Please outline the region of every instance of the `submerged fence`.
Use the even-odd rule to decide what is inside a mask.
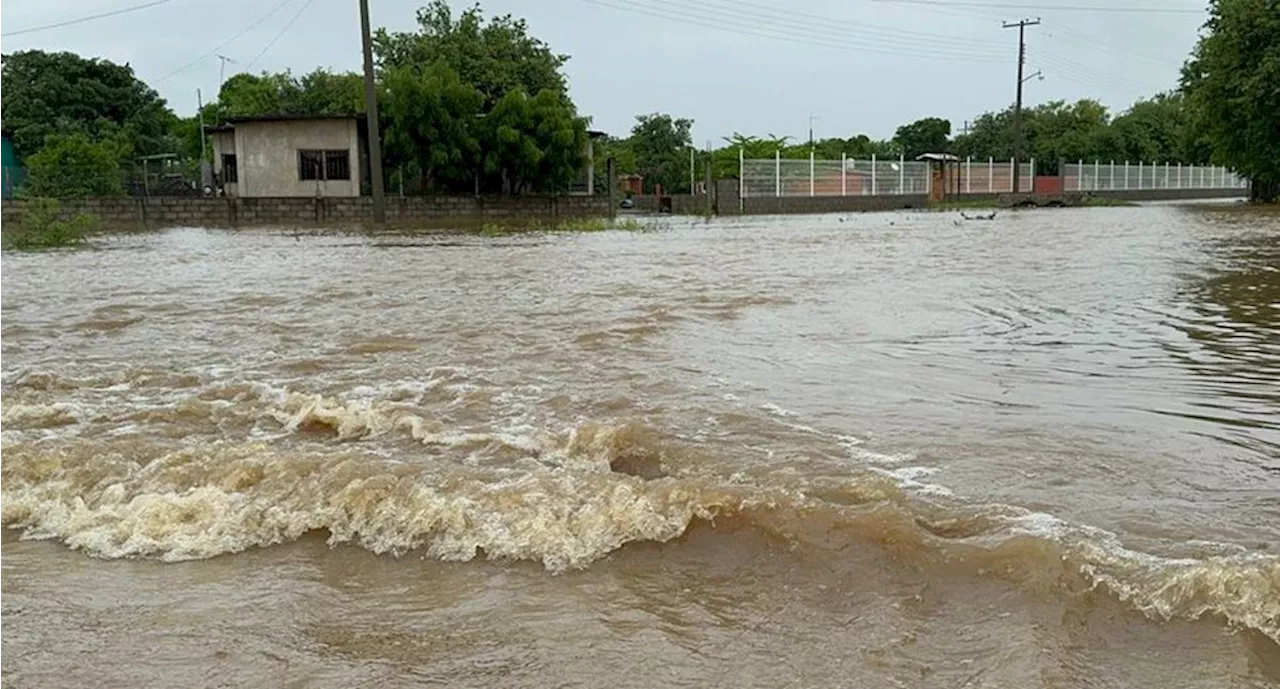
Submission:
[[[1248,181],[1227,168],[1215,166],[1194,166],[1177,163],[1118,163],[1114,161],[1086,163],[1081,161],[1076,163],[1066,164],[1063,171],[1064,180],[1063,185],[1065,191],[1199,189],[1244,189],[1248,187]]]
[[[934,184],[945,183],[947,193],[1008,193],[1013,191],[1013,161],[977,160],[953,161],[948,163],[948,174],[935,179],[930,162],[905,160],[902,156],[891,159],[859,159],[843,157],[839,160],[818,160],[811,155],[808,159],[783,159],[780,154],[771,159],[740,159],[741,192],[743,197],[856,196],[929,195]],[[1029,193],[1034,187],[1034,161],[1021,164],[1019,188]]]

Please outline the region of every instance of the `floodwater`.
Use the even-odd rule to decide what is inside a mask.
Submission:
[[[1232,207],[1155,207],[1005,212],[992,222],[956,222],[954,213],[912,213],[656,222],[653,233],[369,237],[188,229],[100,240],[92,250],[3,256],[3,674],[5,687],[709,687],[1277,687],[1280,677],[1280,214]]]

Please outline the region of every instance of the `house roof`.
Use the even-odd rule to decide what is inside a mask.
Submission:
[[[318,116],[308,115],[289,115],[285,114],[263,115],[230,117],[226,119],[226,125],[233,125],[243,123],[260,123],[294,121],[350,120],[363,118],[364,114],[352,113],[340,115],[322,115]]]

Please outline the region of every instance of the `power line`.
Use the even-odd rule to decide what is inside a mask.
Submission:
[[[1094,6],[1038,5],[1021,3],[979,2],[964,1],[960,2],[945,2],[941,0],[874,0],[872,1],[888,4],[899,4],[950,7],[967,7],[1026,10],[1122,13],[1199,14],[1204,14],[1204,9],[1193,9],[1158,7]]]
[[[831,26],[836,20],[816,15],[804,15],[821,19],[819,24],[788,16],[781,17],[743,9],[739,4],[713,0],[703,0],[701,6],[693,7],[669,0],[648,0],[647,4],[667,6],[674,13],[685,13],[714,22],[740,26],[758,30],[779,31],[808,38],[826,34],[829,40],[845,43],[857,38],[856,44],[912,51],[922,49],[926,52],[970,55],[982,55],[993,58],[999,55],[995,47],[957,38],[953,36],[934,41],[922,41],[922,35],[904,31],[902,36],[893,35],[890,31],[854,25],[849,30]],[[765,29],[751,19],[765,23]],[[943,41],[952,41],[956,45],[946,45]]]
[[[266,14],[256,20],[234,35],[217,45],[212,49],[189,62],[158,79],[157,83],[162,82],[194,66],[204,60],[215,55],[226,46],[253,30],[269,19],[294,0],[283,0]]]
[[[1085,64],[1045,49],[1037,49],[1033,51],[1035,59],[1042,60],[1048,65],[1063,69],[1073,70],[1085,76],[1094,75],[1095,80],[1130,89],[1146,91],[1152,89],[1148,83],[1117,74],[1104,72]]]
[[[917,45],[926,42],[931,45],[942,43],[955,44],[964,47],[974,47],[973,42],[953,34],[937,34],[906,30],[861,23],[832,17],[790,10],[781,10],[775,7],[739,0],[729,3],[704,0],[703,5],[711,5],[718,4],[736,14],[743,14],[767,17],[771,21],[785,21],[796,24],[798,17],[810,19],[818,23],[804,22],[804,26],[827,31],[837,31],[846,36],[848,32],[835,28],[839,26],[849,26],[854,31],[908,40]],[[754,13],[741,10],[743,6],[757,9]]]
[[[173,0],[151,0],[150,2],[86,16],[64,21],[17,30],[0,34],[4,38],[73,25],[103,18],[124,14],[168,3]]]
[[[738,35],[746,35],[812,46],[818,46],[858,53],[877,53],[903,57],[946,59],[976,62],[995,62],[1000,60],[995,57],[977,56],[973,54],[943,53],[929,49],[927,44],[910,47],[893,47],[815,36],[810,32],[800,32],[785,29],[763,28],[756,24],[749,24],[721,15],[704,18],[697,15],[674,16],[664,11],[651,11],[632,5],[619,5],[601,0],[582,0],[586,3],[608,8],[657,18],[669,21],[676,21]]]
[[[274,45],[292,26],[315,0],[307,0],[299,10],[271,40],[245,67],[245,71],[247,71],[274,46]]]

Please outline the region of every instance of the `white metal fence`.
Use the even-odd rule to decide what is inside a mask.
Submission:
[[[1065,165],[1063,186],[1066,191],[1194,189],[1243,189],[1248,187],[1248,181],[1226,168],[1215,166],[1193,166],[1176,163],[1135,163],[1110,161],[1080,162]]]
[[[780,154],[771,159],[740,159],[741,192],[743,197],[856,196],[927,195],[935,183],[929,162],[905,160],[901,155],[894,160],[843,158],[839,160],[800,159],[782,158]],[[1007,193],[1013,191],[1012,161],[997,161],[990,159],[980,161],[971,159],[949,162],[944,177],[947,193]],[[1034,161],[1021,164],[1019,188],[1026,193],[1034,189]]]
[[[854,196],[922,194],[928,193],[930,182],[929,165],[923,162],[907,161],[900,157],[889,160],[843,158],[839,160],[817,160],[812,155],[806,159],[783,159],[780,155],[772,159],[741,159],[742,196],[747,197],[780,196]]]

